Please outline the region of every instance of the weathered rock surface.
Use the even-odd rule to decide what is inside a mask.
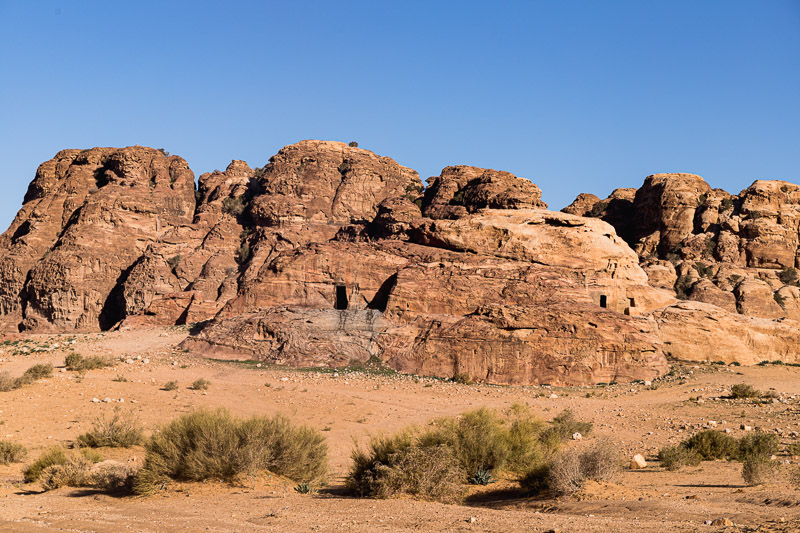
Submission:
[[[65,150],[40,167],[14,223],[0,238],[0,327],[7,331],[70,331],[207,322],[206,326],[186,340],[185,346],[206,354],[300,366],[338,366],[375,359],[401,371],[446,377],[461,375],[496,383],[584,384],[654,378],[668,369],[666,356],[694,360],[723,360],[751,364],[766,359],[797,360],[800,296],[796,273],[800,191],[786,182],[757,182],[737,197],[709,187],[700,177],[684,173],[649,176],[642,189],[616,189],[607,200],[583,194],[563,213],[548,211],[535,184],[506,172],[464,166],[446,167],[424,190],[417,173],[388,158],[338,142],[304,141],[281,149],[262,169],[234,160],[225,171],[202,174],[196,191],[192,172],[181,158],[143,147]]]
[[[609,222],[637,253],[654,287],[667,288],[671,285],[678,297],[714,304],[729,311],[764,318],[798,318],[792,293],[798,285],[798,247],[800,243],[800,187],[784,181],[757,181],[737,195],[709,187],[699,176],[688,174],[658,174],[647,178],[635,195],[622,199],[616,190],[607,200],[594,200],[594,195],[580,195],[565,211],[584,216],[597,217]],[[666,261],[672,262],[674,277]],[[616,210],[609,209],[613,202],[617,203]]]

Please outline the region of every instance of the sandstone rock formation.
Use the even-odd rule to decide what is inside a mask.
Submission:
[[[424,189],[417,173],[388,158],[337,142],[304,141],[283,148],[261,169],[234,160],[225,171],[202,174],[195,189],[193,173],[181,158],[143,147],[67,150],[41,165],[12,226],[0,238],[0,327],[5,331],[93,331],[118,327],[204,323],[184,344],[198,353],[299,366],[336,366],[375,360],[402,371],[446,377],[461,375],[496,383],[580,384],[654,378],[668,369],[667,358],[734,361],[750,364],[765,358],[795,361],[800,300],[796,271],[800,198],[799,188],[784,182],[757,182],[737,197],[712,188],[690,173],[649,176],[642,189],[617,189],[606,200],[583,194],[563,213],[548,211],[535,184],[506,172],[466,166],[447,167]],[[698,338],[709,344],[702,350],[694,349]]]

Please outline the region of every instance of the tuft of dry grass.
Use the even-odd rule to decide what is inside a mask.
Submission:
[[[123,447],[127,448],[141,444],[144,439],[143,431],[137,421],[128,415],[123,415],[118,407],[110,418],[98,418],[90,431],[81,435],[77,439],[78,445],[84,447]]]

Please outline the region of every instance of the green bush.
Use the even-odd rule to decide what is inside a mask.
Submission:
[[[720,431],[712,430],[705,430],[694,435],[687,440],[682,442],[681,446],[693,451],[700,455],[703,460],[727,459],[738,455],[738,443],[734,438]]]
[[[731,390],[730,397],[734,399],[742,399],[759,398],[762,396],[761,392],[756,389],[750,385],[742,383],[731,386]]]
[[[79,446],[88,447],[123,447],[127,448],[141,444],[144,439],[143,431],[136,421],[124,415],[117,409],[111,418],[107,419],[97,419],[90,431],[79,436],[77,440]]]
[[[662,467],[670,471],[675,471],[684,466],[696,466],[702,461],[702,457],[694,450],[688,449],[683,446],[670,446],[661,449],[657,455]]]
[[[8,441],[2,440],[0,443],[0,465],[6,465],[12,463],[22,462],[27,454],[27,449],[22,445]]]
[[[796,456],[800,456],[800,442],[796,442],[789,444],[787,447],[787,451],[789,455]]]
[[[545,433],[549,433],[545,439],[555,436],[557,441],[563,441],[569,439],[574,433],[579,433],[583,436],[587,436],[593,428],[593,423],[576,420],[574,412],[570,409],[566,409],[551,421],[551,427],[547,429]]]
[[[467,472],[475,472],[480,469],[496,471],[504,468],[510,456],[510,450],[507,427],[496,413],[485,408],[463,413],[459,419],[447,418],[436,421],[437,428],[422,436],[423,446],[447,445],[453,450],[462,468]]]
[[[244,211],[247,206],[244,194],[236,197],[228,197],[222,200],[222,212],[238,218]]]
[[[133,490],[139,493],[151,492],[170,479],[190,481],[200,481],[208,479],[231,480],[240,475],[268,471],[301,482],[322,481],[327,473],[327,448],[324,437],[317,431],[302,426],[296,427],[285,416],[255,417],[245,420],[233,417],[227,410],[221,409],[214,411],[200,410],[179,417],[153,435],[146,445],[145,465],[137,475]]]
[[[739,446],[738,457],[743,460],[754,456],[765,457],[769,457],[777,453],[779,449],[779,438],[775,435],[759,431],[751,434],[746,435],[740,439]]]
[[[439,501],[454,501],[459,498],[466,482],[478,483],[492,478],[487,474],[505,470],[530,477],[531,473],[549,462],[562,444],[560,435],[568,429],[578,427],[585,431],[588,424],[576,421],[571,412],[558,417],[549,425],[536,418],[527,408],[515,404],[508,417],[502,417],[495,412],[484,408],[466,412],[458,417],[449,417],[435,420],[428,429],[408,428],[394,435],[373,437],[365,450],[358,448],[352,454],[353,464],[347,479],[347,487],[358,496],[384,497],[404,493],[423,499],[435,499]],[[423,463],[437,471],[444,485],[434,491],[429,483],[436,479],[423,471]],[[447,458],[456,468],[436,466]],[[587,468],[596,476],[596,471],[591,469],[592,457],[587,455]]]
[[[65,365],[68,370],[72,371],[83,372],[112,366],[111,362],[98,356],[93,356],[85,357],[74,352],[65,357]]]
[[[166,382],[163,387],[163,390],[168,391],[174,391],[178,389],[179,388],[178,383],[177,381],[173,380]]]
[[[33,381],[47,377],[50,377],[53,371],[53,364],[36,364],[27,369],[23,375],[24,377],[28,377]]]

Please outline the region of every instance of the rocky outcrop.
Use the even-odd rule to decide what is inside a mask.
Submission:
[[[132,147],[123,149],[104,148],[62,151],[52,160],[40,166],[25,198],[25,203],[9,229],[0,239],[0,247],[4,252],[0,261],[0,307],[6,323],[17,322],[25,330],[55,330],[107,328],[122,318],[115,300],[115,290],[147,247],[170,229],[191,222],[195,207],[193,174],[184,160],[150,148]]]
[[[584,216],[600,218],[610,223],[636,252],[654,287],[673,289],[678,297],[713,304],[732,312],[763,318],[797,318],[791,293],[798,284],[798,247],[800,243],[800,187],[784,181],[757,181],[736,196],[719,189],[712,189],[698,176],[690,174],[659,174],[647,177],[642,187],[626,199],[620,199],[617,190],[606,200],[594,200],[593,195],[581,195],[564,211]],[[616,201],[617,209],[609,208]]]
[[[800,300],[796,271],[800,192],[786,182],[757,182],[737,197],[710,187],[691,173],[649,176],[641,189],[617,189],[606,200],[583,194],[563,213],[548,211],[535,184],[506,172],[467,166],[447,167],[424,188],[416,172],[366,150],[336,142],[304,141],[283,148],[261,169],[235,160],[223,171],[200,175],[196,190],[192,172],[181,158],[145,147],[65,150],[40,167],[14,223],[0,238],[0,327],[12,331],[94,331],[105,328],[204,323],[183,345],[197,353],[299,366],[338,366],[376,360],[401,371],[445,377],[460,375],[495,383],[580,384],[654,378],[668,369],[667,357],[756,363],[766,358],[795,361]]]

